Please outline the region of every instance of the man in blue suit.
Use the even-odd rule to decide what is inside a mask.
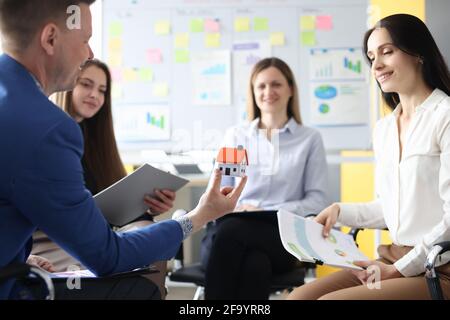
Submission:
[[[88,43],[91,33],[91,16],[89,6],[96,0],[0,0],[0,27],[5,55],[0,56],[0,170],[0,268],[16,262],[25,262],[31,249],[31,235],[38,228],[97,275],[102,276],[131,270],[159,260],[165,260],[174,256],[182,240],[208,222],[232,211],[245,184],[246,179],[234,190],[228,188],[220,190],[220,173],[215,171],[211,184],[195,209],[179,219],[160,222],[136,231],[120,234],[113,232],[84,186],[82,167],[80,163],[83,147],[82,135],[78,126],[71,118],[49,101],[47,97],[54,92],[72,89],[82,63],[93,56]],[[78,292],[71,293],[67,288],[59,288],[55,297],[108,298],[88,287],[95,287],[96,282],[89,282],[80,290],[88,290],[82,294]],[[13,298],[17,288],[17,283],[10,281],[0,285],[0,299]],[[67,12],[80,15],[71,16]]]

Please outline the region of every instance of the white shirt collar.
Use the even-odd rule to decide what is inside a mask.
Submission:
[[[437,88],[433,90],[433,91],[421,104],[416,107],[416,111],[422,111],[432,106],[437,106],[440,102],[442,100],[446,98],[447,96],[444,92]],[[393,114],[396,118],[400,115],[402,108],[401,104],[399,103],[393,111]]]
[[[284,126],[283,128],[279,129],[279,133],[286,132],[295,133],[295,129],[296,131],[300,126],[301,125],[297,123],[293,117],[292,116]],[[259,127],[260,118],[257,118],[250,122],[250,123],[248,131],[248,136],[250,136],[254,134],[257,134]]]

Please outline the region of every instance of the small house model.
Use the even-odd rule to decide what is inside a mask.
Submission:
[[[216,160],[218,165],[219,170],[221,171],[222,175],[231,176],[241,177],[245,175],[246,167],[248,164],[248,158],[246,148],[245,150],[241,144],[236,148],[231,148],[225,147],[221,148],[218,155]]]

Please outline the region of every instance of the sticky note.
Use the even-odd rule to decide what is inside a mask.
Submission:
[[[153,81],[153,70],[150,68],[143,68],[139,69],[139,79],[144,82],[149,82]]]
[[[123,77],[124,75],[124,80],[128,82],[133,82],[138,80],[138,75],[136,71],[137,70],[131,69],[125,69],[124,72]]]
[[[175,62],[178,63],[187,63],[190,61],[190,57],[189,50],[188,50],[179,49],[175,50]]]
[[[300,19],[300,29],[304,31],[311,30],[315,30],[316,26],[316,17],[312,15],[307,15],[309,16],[301,16]]]
[[[112,84],[111,92],[113,100],[114,99],[119,99],[123,97],[123,87],[120,83],[116,82]]]
[[[170,33],[171,25],[170,27],[170,22],[167,20],[161,20],[156,22],[154,27],[154,31],[156,35],[167,35]]]
[[[116,38],[109,40],[108,47],[110,51],[111,52],[117,52],[122,50],[123,46],[123,40],[120,38]]]
[[[190,31],[194,33],[204,32],[204,20],[201,18],[195,18],[197,19],[192,19],[190,22]]]
[[[268,31],[269,29],[269,21],[267,18],[257,17],[254,20],[254,31]]]
[[[109,36],[112,37],[121,37],[123,33],[123,24],[120,22],[112,22],[109,26]]]
[[[318,30],[330,30],[333,28],[332,21],[332,16],[328,15],[322,15],[316,17],[316,26]]]
[[[162,53],[160,49],[154,48],[156,49],[149,49],[148,48],[146,58],[147,56],[147,62],[150,64],[158,64],[162,63]]]
[[[270,34],[270,42],[272,46],[284,46],[285,44],[285,36],[283,32],[274,32]]]
[[[302,45],[307,46],[312,46],[316,44],[316,39],[315,32],[313,31],[303,31],[305,32],[301,32],[301,37],[300,41]]]
[[[239,17],[241,18],[236,18],[234,22],[234,28],[236,32],[245,32],[250,31],[250,19],[245,17]]]
[[[123,77],[122,75],[122,71],[121,69],[116,67],[117,68],[111,68],[111,76],[113,81],[115,82],[122,81]]]
[[[189,35],[190,34],[186,33],[175,34],[175,48],[188,48],[189,46]]]
[[[167,83],[162,82],[160,83],[156,83],[153,87],[153,96],[160,97],[167,97],[169,93],[169,88]]]
[[[209,34],[206,34],[205,39],[205,46],[208,48],[213,48],[220,47],[221,41],[221,34],[219,33],[213,33]]]
[[[218,20],[210,19],[205,19],[204,26],[206,32],[212,33],[216,33],[220,32],[220,24]]]
[[[123,61],[123,57],[121,53],[113,52],[109,52],[108,63],[109,66],[112,67],[118,67],[122,66]]]

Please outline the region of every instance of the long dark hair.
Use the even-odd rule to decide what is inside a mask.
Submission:
[[[254,82],[258,74],[269,67],[275,67],[283,74],[292,90],[292,96],[288,102],[287,114],[288,118],[293,118],[298,124],[302,124],[301,116],[300,115],[298,90],[293,72],[287,64],[279,58],[272,57],[263,59],[256,63],[252,70],[248,87],[247,100],[247,110],[248,120],[251,121],[261,116],[260,110],[257,106],[254,95]]]
[[[98,112],[91,118],[83,120],[80,124],[83,132],[84,140],[84,151],[83,162],[95,181],[95,190],[90,191],[94,193],[98,192],[109,186],[125,176],[126,172],[120,157],[117,146],[113,127],[113,123],[111,101],[111,74],[106,64],[96,59],[89,60],[83,65],[80,75],[88,68],[93,66],[99,68],[105,73],[107,81],[104,99],[104,103]],[[72,102],[72,91],[67,91],[64,98],[63,109],[74,118],[74,112]]]
[[[375,26],[367,31],[364,36],[363,53],[371,65],[372,63],[367,55],[367,43],[370,36],[375,29],[384,28],[388,31],[392,39],[393,43],[397,48],[410,55],[420,58],[422,62],[422,76],[426,84],[433,89],[438,88],[450,96],[450,73],[447,65],[433,37],[424,22],[415,16],[406,14],[396,14],[381,19]],[[400,101],[397,93],[390,93],[382,92],[383,98],[389,107],[394,109]]]

